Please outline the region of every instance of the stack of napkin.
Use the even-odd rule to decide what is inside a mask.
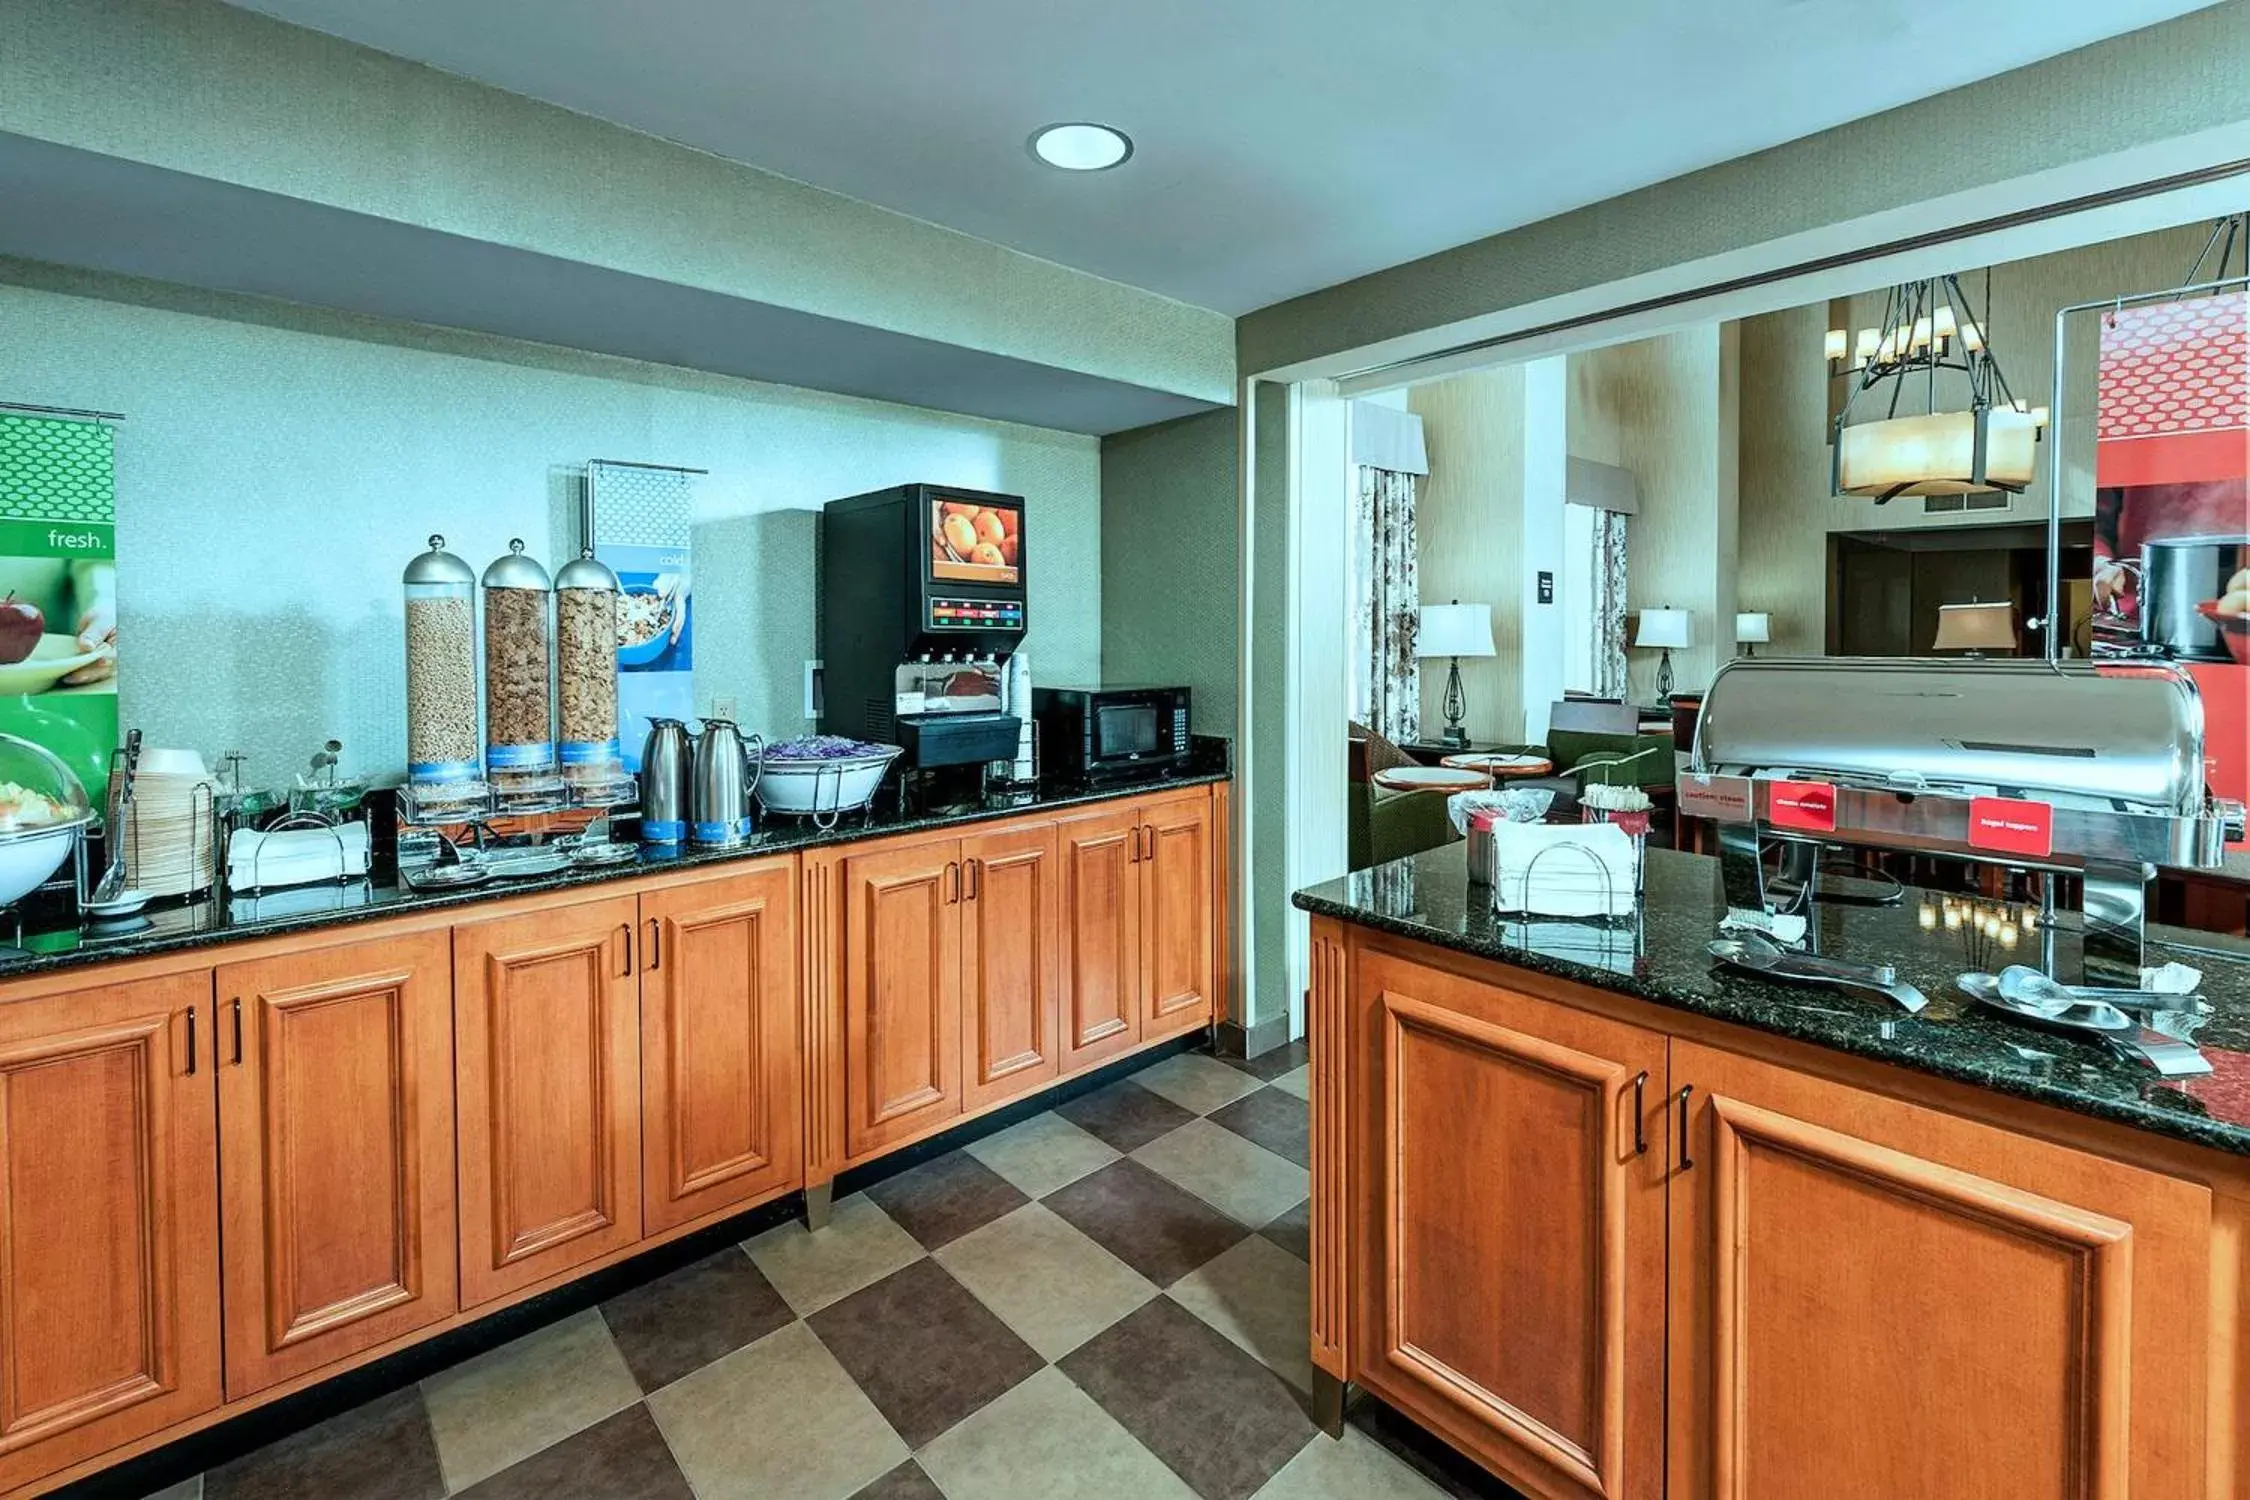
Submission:
[[[1495,910],[1565,917],[1614,917],[1630,915],[1638,899],[1638,852],[1631,837],[1612,824],[1525,824],[1506,822],[1496,827],[1496,873],[1493,885]]]

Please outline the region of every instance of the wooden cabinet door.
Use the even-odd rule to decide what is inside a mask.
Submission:
[[[1207,1024],[1211,1020],[1215,979],[1213,819],[1209,795],[1200,789],[1190,796],[1162,799],[1146,804],[1142,815],[1141,870],[1142,927],[1139,986],[1142,1010],[1142,1042],[1153,1041]]]
[[[639,906],[627,895],[472,923],[454,928],[462,1302],[467,1308],[632,1244],[641,1234],[638,986],[632,955]]]
[[[1531,1495],[1631,1500],[1663,1494],[1666,1039],[1659,1034],[1378,953],[1363,954],[1352,990],[1349,1077],[1354,1265],[1353,1376]]]
[[[644,1229],[650,1233],[799,1186],[803,1180],[795,861],[784,858],[759,863],[738,874],[644,895],[641,999]]]
[[[2202,1493],[2211,1206],[2207,1188],[1708,1047],[1674,1042],[1671,1079],[1689,1089],[1688,1158],[1676,1165],[1671,1194],[1671,1495],[1739,1499],[1815,1495],[1831,1500],[1940,1495],[2066,1500],[2177,1500]]]
[[[960,976],[962,871],[959,840],[943,839],[849,857],[845,862],[846,1154],[858,1158],[923,1131],[960,1113]]]
[[[222,1128],[227,1390],[235,1398],[440,1320],[457,1311],[451,954],[448,934],[434,931],[223,966],[217,970],[217,1072]]]
[[[222,1400],[218,1188],[210,973],[205,971],[93,987],[0,1007],[0,1324],[0,1489],[6,1489],[216,1407]]]
[[[967,837],[961,844],[967,891],[962,911],[963,1019],[961,1039],[965,1108],[974,1109],[1039,1088],[1058,1075],[1061,1057],[1059,1001],[1062,906],[1056,827],[1043,822]]]
[[[1062,1005],[1064,1070],[1077,1071],[1132,1049],[1140,1041],[1143,1008],[1139,999],[1142,828],[1138,809],[1130,806],[1065,819],[1058,823],[1063,880]]]

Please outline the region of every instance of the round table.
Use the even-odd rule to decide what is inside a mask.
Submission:
[[[1545,757],[1522,753],[1498,752],[1473,752],[1447,756],[1440,761],[1441,767],[1483,773],[1496,781],[1514,778],[1545,776],[1553,771],[1553,762]]]
[[[1370,780],[1375,786],[1390,790],[1451,794],[1465,791],[1489,789],[1493,785],[1492,776],[1483,772],[1454,766],[1397,766],[1375,773]]]

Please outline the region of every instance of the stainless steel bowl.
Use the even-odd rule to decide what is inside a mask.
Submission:
[[[2145,541],[2142,548],[2139,591],[2140,620],[2143,643],[2181,660],[2232,661],[2216,626],[2197,609],[2199,605],[2223,596],[2230,578],[2250,564],[2250,535],[2209,534]]]

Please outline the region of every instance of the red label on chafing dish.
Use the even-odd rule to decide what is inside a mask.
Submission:
[[[1967,841],[1972,848],[2041,859],[2051,856],[2053,845],[2053,808],[2050,804],[2014,798],[1978,797],[1971,801]]]
[[[1811,832],[1833,832],[1836,825],[1836,788],[1830,783],[1798,781],[1774,781],[1768,785],[1768,821],[1774,828]]]

